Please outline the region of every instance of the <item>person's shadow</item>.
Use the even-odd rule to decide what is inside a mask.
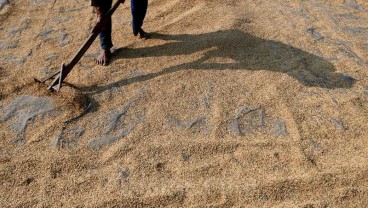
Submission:
[[[198,52],[205,51],[202,57],[194,61],[163,69],[159,72],[147,74],[125,79],[103,86],[93,86],[81,88],[92,93],[99,93],[114,87],[119,87],[136,82],[145,81],[163,75],[187,69],[210,70],[266,70],[285,73],[296,79],[305,86],[314,86],[324,88],[350,88],[356,80],[344,74],[336,73],[333,64],[323,58],[310,53],[276,41],[262,39],[238,30],[233,29],[195,35],[184,34],[180,35],[169,35],[153,33],[151,38],[166,40],[169,42],[162,45],[135,49],[127,48],[120,48],[115,51],[114,59],[171,56],[192,54]],[[217,60],[226,60],[224,61],[215,61]]]

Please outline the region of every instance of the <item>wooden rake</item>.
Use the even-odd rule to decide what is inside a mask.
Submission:
[[[48,80],[53,79],[51,83],[50,85],[49,83],[47,90],[51,91],[55,91],[59,92],[62,86],[62,84],[64,80],[74,67],[79,61],[92,44],[102,29],[101,24],[96,24],[93,29],[91,34],[87,40],[78,51],[69,64],[65,65],[64,62],[61,66],[61,67],[60,71],[57,71],[42,79],[34,78],[36,82],[43,83],[44,83]],[[117,0],[117,1],[113,6],[103,18],[101,21],[102,23],[106,18],[110,18],[119,6],[123,0]]]

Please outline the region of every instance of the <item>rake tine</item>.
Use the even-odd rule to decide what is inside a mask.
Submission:
[[[60,72],[61,71],[57,71],[52,74],[44,78],[40,79],[39,79],[35,77],[34,76],[35,81],[40,83],[44,83],[48,80],[53,78],[59,74]]]

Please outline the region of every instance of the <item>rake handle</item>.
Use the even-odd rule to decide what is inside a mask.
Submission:
[[[93,29],[92,31],[93,31],[91,35],[89,36],[87,40],[78,51],[74,56],[70,63],[64,66],[59,73],[59,75],[54,79],[50,85],[49,84],[48,90],[51,90],[55,85],[59,84],[59,89],[56,90],[60,91],[61,84],[74,67],[79,61],[92,44],[102,29],[99,24],[96,24]],[[110,18],[121,3],[121,0],[118,0],[103,18]],[[104,19],[100,20],[104,22]]]

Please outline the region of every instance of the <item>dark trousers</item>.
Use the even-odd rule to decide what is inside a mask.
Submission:
[[[113,46],[112,41],[111,35],[112,31],[112,24],[111,15],[106,21],[105,27],[102,30],[99,34],[100,41],[101,45],[101,48],[104,50],[108,50]],[[97,6],[99,6],[101,10],[104,15],[107,14],[110,9],[112,5],[112,0],[104,0],[102,1],[104,2]]]
[[[136,35],[139,33],[143,24],[144,19],[146,15],[148,4],[148,0],[131,0],[132,23],[133,34]],[[102,50],[108,50],[113,46],[111,36],[112,28],[112,24],[111,17],[107,20],[106,25],[103,29],[99,35]],[[99,6],[101,9],[103,14],[106,14],[108,12],[112,5],[112,0],[105,0],[101,2],[104,2],[97,5],[92,5],[95,6]]]
[[[139,33],[143,24],[144,19],[146,15],[148,4],[148,0],[131,0],[131,4],[132,20],[132,24],[133,34],[136,35]]]

